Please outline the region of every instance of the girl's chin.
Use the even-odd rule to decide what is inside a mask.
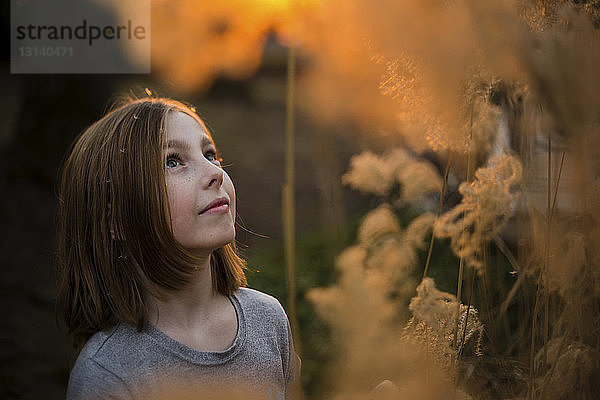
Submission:
[[[182,243],[183,247],[191,253],[197,255],[207,255],[220,248],[228,244],[232,243],[235,239],[235,231],[229,233],[224,233],[220,235],[215,235],[210,238],[210,240],[201,240],[192,242]]]

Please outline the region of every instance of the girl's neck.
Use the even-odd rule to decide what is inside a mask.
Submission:
[[[150,322],[160,330],[181,343],[201,351],[222,351],[230,347],[234,342],[238,328],[238,323],[234,306],[227,297],[213,290],[209,257],[206,262],[199,266],[189,284],[181,290],[169,294],[161,300],[155,299],[151,307]]]
[[[200,325],[204,324],[211,316],[222,302],[224,297],[213,290],[210,263],[210,256],[203,265],[198,265],[190,282],[183,288],[175,292],[170,292],[161,299],[154,298],[151,304],[150,311],[150,322],[160,329],[166,331],[175,329],[180,330],[184,330],[193,329]]]

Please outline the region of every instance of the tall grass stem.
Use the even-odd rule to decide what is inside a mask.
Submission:
[[[440,193],[440,197],[438,206],[436,214],[436,218],[440,218],[443,202],[443,200],[445,195],[449,173],[451,165],[451,153],[449,153],[443,181],[442,186]],[[427,276],[432,254],[433,246],[434,244],[435,232],[432,230],[431,238],[429,246],[423,275],[422,280]]]
[[[284,245],[286,263],[287,277],[287,292],[288,298],[287,304],[289,317],[296,351],[300,356],[301,350],[296,302],[297,302],[295,251],[295,142],[295,86],[296,64],[295,50],[293,46],[288,47],[287,68],[286,105],[286,142],[285,183],[282,189],[283,205]]]

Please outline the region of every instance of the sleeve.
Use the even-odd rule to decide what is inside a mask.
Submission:
[[[287,340],[287,358],[284,371],[286,384],[286,388],[285,399],[300,399],[301,387],[300,388],[301,380],[301,360],[294,348],[294,344],[293,337],[287,316],[284,313],[287,330],[286,334]]]
[[[78,359],[71,372],[66,395],[66,400],[94,400],[98,399],[125,400],[132,400],[133,396],[122,379],[112,372],[102,366],[91,358]]]
[[[297,353],[292,349],[291,353],[290,368],[289,376],[286,382],[286,399],[299,399],[303,396],[300,395],[301,391],[301,360]]]

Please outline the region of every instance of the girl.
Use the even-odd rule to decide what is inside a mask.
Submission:
[[[292,384],[299,372],[299,363],[294,351],[287,317],[277,299],[245,287],[244,262],[235,252],[235,193],[232,181],[222,168],[211,136],[203,122],[190,107],[170,99],[148,98],[129,102],[113,110],[82,133],[75,142],[62,170],[59,186],[58,309],[76,345],[82,348],[71,372],[66,399],[116,398],[127,399],[172,397],[181,392],[199,398],[216,389],[235,388],[262,398],[281,399],[290,397]]]

